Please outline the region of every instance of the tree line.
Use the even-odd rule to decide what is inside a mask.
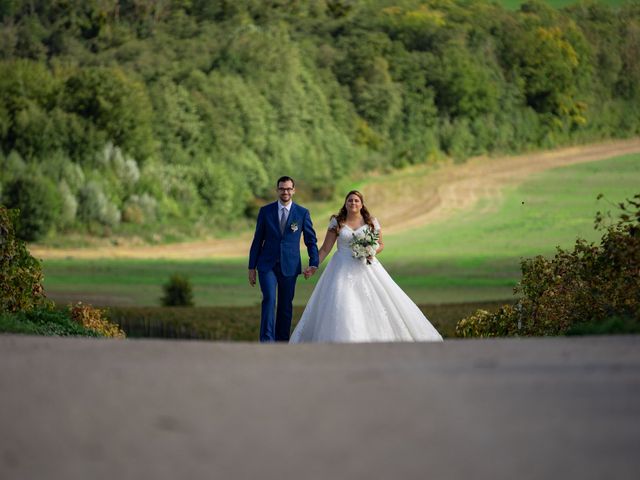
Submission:
[[[558,10],[536,0],[524,4],[515,12],[486,0],[320,0],[309,2],[294,0],[0,0],[0,202],[22,210],[21,236],[32,241],[50,232],[87,231],[94,234],[162,232],[167,238],[244,227],[281,174],[292,175],[307,198],[332,199],[339,179],[364,172],[400,168],[450,157],[460,161],[472,155],[515,152],[607,138],[637,135],[640,131],[640,2],[634,1],[616,9],[590,0]]]

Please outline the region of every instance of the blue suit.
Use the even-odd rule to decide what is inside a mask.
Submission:
[[[292,305],[297,277],[302,271],[300,252],[300,239],[303,234],[309,257],[309,265],[317,267],[319,262],[316,234],[313,227],[309,211],[299,205],[292,203],[286,225],[281,235],[280,229],[278,201],[261,207],[258,215],[256,228],[250,251],[248,269],[258,269],[258,277],[263,297],[262,304],[260,336],[260,342],[289,341],[293,309]]]

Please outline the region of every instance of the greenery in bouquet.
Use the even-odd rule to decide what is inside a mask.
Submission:
[[[379,246],[379,233],[369,228],[367,228],[353,234],[353,237],[350,243],[353,258],[361,260],[367,264],[371,264]]]

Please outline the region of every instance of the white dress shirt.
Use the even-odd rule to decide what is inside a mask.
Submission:
[[[288,219],[292,202],[288,202],[290,203],[288,205],[284,205],[278,201],[278,216],[279,222],[282,217],[282,210],[285,209],[286,211],[286,218]]]

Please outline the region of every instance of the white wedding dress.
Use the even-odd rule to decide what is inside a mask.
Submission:
[[[353,258],[350,244],[354,233],[369,226],[365,225],[354,231],[345,224],[340,230],[337,240],[337,249],[319,280],[299,321],[291,336],[290,343],[315,342],[385,342],[408,341],[442,341],[442,337],[413,302],[392,279],[377,259],[368,264],[360,259]],[[333,218],[328,229],[333,229],[337,224]],[[374,220],[375,229],[380,229],[378,222]]]

